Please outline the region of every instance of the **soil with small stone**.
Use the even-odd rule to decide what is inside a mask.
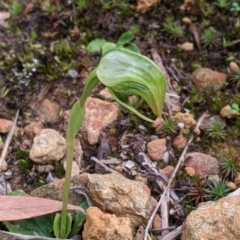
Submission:
[[[87,48],[90,41],[97,38],[102,38],[110,42],[116,42],[122,33],[129,31],[135,36],[133,41],[144,55],[155,61],[158,65],[163,64],[162,70],[166,71],[167,91],[179,96],[179,98],[166,98],[162,120],[151,124],[140,119],[114,102],[107,89],[100,82],[86,102],[86,114],[84,123],[76,138],[74,145],[74,164],[72,176],[86,173],[95,174],[97,179],[110,172],[105,166],[131,180],[140,182],[136,188],[142,189],[149,194],[143,209],[150,206],[153,211],[162,192],[159,181],[165,186],[192,134],[193,142],[189,145],[185,159],[171,186],[176,197],[172,199],[170,210],[176,211],[169,217],[169,225],[177,227],[182,225],[191,211],[196,209],[199,203],[208,201],[207,195],[197,192],[199,188],[208,188],[202,182],[209,178],[225,179],[232,190],[238,189],[240,182],[240,164],[239,111],[230,109],[233,103],[240,105],[239,85],[240,79],[240,58],[239,27],[239,12],[231,12],[230,8],[220,9],[210,1],[206,1],[201,5],[196,1],[104,1],[95,1],[81,8],[75,1],[70,2],[62,1],[51,2],[52,10],[48,12],[41,1],[22,1],[23,10],[17,15],[8,0],[6,6],[0,5],[0,147],[2,151],[13,122],[15,114],[19,110],[16,126],[5,159],[7,166],[1,174],[0,195],[6,195],[12,190],[21,189],[29,194],[39,187],[63,178],[66,165],[66,129],[70,109],[81,94],[87,76],[97,65],[101,56],[99,52],[91,53]],[[119,226],[124,222],[126,229],[119,233],[120,239],[133,239],[130,226],[132,222],[136,223],[135,227],[146,226],[150,213],[141,219],[130,210],[123,217],[129,218],[115,220]],[[100,209],[93,207],[89,213],[89,227],[95,221],[91,216],[104,214],[102,210],[111,213],[112,209],[101,205],[101,201],[113,201],[104,199],[99,202],[98,195],[94,201]],[[222,172],[221,164],[228,156],[233,157],[237,167],[232,178]],[[184,34],[180,35],[169,31],[164,25],[168,16],[172,16],[175,24],[180,24],[184,29]],[[132,102],[137,109],[154,120],[154,115],[145,103],[137,102],[133,97]],[[217,37],[208,44],[204,39],[203,34],[205,29],[214,29]],[[184,226],[185,231],[182,239],[195,239],[193,231]],[[199,127],[193,132],[198,120],[204,113],[208,114]],[[156,216],[154,228],[162,228],[160,215]],[[220,124],[220,130],[216,131],[211,128],[216,122]],[[231,44],[226,48],[222,42],[225,37]],[[218,202],[216,209],[227,207],[222,202]],[[7,17],[3,18],[2,12],[12,13]],[[208,13],[208,7],[213,8],[214,14]],[[228,203],[233,207],[238,200]],[[91,239],[85,231],[85,239]],[[156,236],[162,235],[156,231]],[[129,231],[129,236],[123,235]],[[148,2],[149,6],[142,4]],[[104,165],[100,166],[99,161]]]

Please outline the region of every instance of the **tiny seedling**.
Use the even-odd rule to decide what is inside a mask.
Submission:
[[[239,12],[240,12],[240,3],[236,2],[233,2],[231,7],[230,10],[230,11]]]
[[[132,32],[124,32],[118,39],[116,45],[118,47],[122,47],[137,53],[140,53],[140,51],[137,46],[137,45],[132,42],[133,41],[135,36],[134,36]],[[102,51],[102,48],[107,42],[109,46],[111,46],[115,47],[115,44],[110,42],[108,42],[104,39],[98,38],[93,40],[88,44],[87,49],[88,51],[94,53],[98,53]]]
[[[73,154],[74,139],[83,122],[85,113],[85,103],[87,98],[95,87],[99,82],[103,83],[109,90],[113,97],[118,103],[144,120],[151,122],[154,120],[148,118],[136,110],[129,101],[129,96],[136,95],[144,99],[156,116],[157,117],[161,117],[163,108],[166,89],[166,83],[165,78],[162,72],[156,64],[146,57],[142,55],[111,43],[105,43],[102,47],[102,51],[103,55],[97,68],[91,72],[86,81],[81,97],[73,106],[70,113],[67,129],[67,135],[66,139],[67,145],[67,164],[64,187],[63,204],[61,214],[56,214],[54,221],[54,231],[57,238],[65,238],[69,233],[71,229],[71,215],[67,213],[67,207],[69,195]]]
[[[232,114],[233,113],[239,116],[240,114],[240,109],[238,104],[237,103],[233,103],[231,107],[228,111],[229,114]]]

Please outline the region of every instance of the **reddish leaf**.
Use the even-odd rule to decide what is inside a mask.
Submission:
[[[27,196],[0,196],[0,221],[10,221],[26,219],[38,216],[40,216],[60,211],[62,207],[62,202],[54,200],[47,199]],[[68,205],[68,210],[77,210],[83,212],[85,215],[85,211],[81,208],[77,206],[72,205]]]

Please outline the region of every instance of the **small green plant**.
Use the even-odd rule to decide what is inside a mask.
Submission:
[[[153,120],[148,118],[133,108],[133,107],[129,101],[129,96],[136,95],[144,99],[156,116],[157,117],[161,117],[164,101],[166,88],[166,84],[164,76],[162,72],[156,64],[146,57],[142,55],[115,45],[111,43],[107,43],[102,46],[103,55],[97,68],[91,72],[87,79],[80,99],[74,104],[72,110],[71,108],[67,129],[67,135],[66,139],[67,145],[67,164],[64,187],[63,204],[61,214],[56,214],[54,221],[54,231],[57,238],[65,238],[69,233],[72,219],[70,214],[67,213],[67,207],[69,195],[70,184],[73,156],[74,140],[76,135],[82,124],[85,113],[85,101],[91,92],[99,82],[103,83],[109,90],[113,97],[118,103],[146,121],[153,122]]]
[[[233,2],[231,6],[230,11],[239,12],[240,12],[240,3],[236,2]]]
[[[175,120],[171,118],[163,118],[163,120],[161,124],[160,129],[158,131],[160,134],[164,136],[177,134],[178,129],[177,124]]]
[[[9,10],[11,14],[11,15],[16,16],[18,16],[23,12],[24,8],[22,4],[16,1],[14,2],[13,2],[9,9]]]
[[[194,187],[190,189],[190,190],[187,195],[190,196],[190,201],[196,204],[194,205],[197,206],[200,202],[204,202],[206,200],[205,195],[206,182],[203,180],[197,179],[197,181]]]
[[[230,75],[230,81],[235,84],[236,84],[236,88],[239,88],[240,84],[240,70],[236,70],[235,72]]]
[[[174,22],[174,21],[173,17],[168,15],[165,19],[163,25],[164,30],[169,33],[171,38],[174,40],[181,39],[184,35],[185,31],[185,27],[181,25],[178,23]]]
[[[224,178],[229,178],[230,180],[234,180],[235,176],[238,171],[240,171],[239,159],[233,156],[227,156],[220,164],[221,173]]]
[[[239,116],[240,114],[240,109],[238,104],[237,103],[233,103],[231,106],[231,107],[228,111],[229,114],[232,114],[233,113]]]
[[[228,195],[232,190],[226,186],[226,182],[224,180],[220,179],[218,182],[215,180],[214,179],[212,183],[207,183],[208,187],[208,188],[204,190],[206,195],[205,196],[206,199],[210,200],[215,201],[219,199]]]
[[[211,27],[209,28],[204,30],[201,37],[201,40],[204,45],[203,47],[207,47],[211,48],[218,45],[220,41],[220,39],[218,35],[217,34],[216,30]]]
[[[215,3],[215,5],[219,8],[223,9],[227,7],[229,5],[229,1],[227,0],[216,0]]]
[[[134,36],[132,32],[124,32],[118,39],[116,45],[118,47],[122,47],[128,49],[137,53],[140,53],[140,51],[138,47],[132,42],[134,40]],[[111,46],[115,47],[115,44],[110,42],[108,42],[104,39],[100,39],[98,38],[93,40],[88,44],[87,49],[87,50],[94,53],[95,52],[101,52],[102,50],[102,48],[107,42],[109,46]]]
[[[213,139],[218,140],[225,140],[226,134],[226,130],[225,132],[224,127],[219,121],[215,121],[215,122],[211,124],[208,128],[206,132],[207,132],[207,136]]]

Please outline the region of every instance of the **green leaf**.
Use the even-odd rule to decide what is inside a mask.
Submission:
[[[87,49],[88,51],[93,52],[101,52],[101,48],[106,42],[106,40],[104,39],[100,39],[98,38],[93,40],[88,44]]]
[[[116,48],[116,44],[110,42],[106,42],[102,47],[102,55],[106,54],[107,52],[115,48]]]
[[[8,195],[17,196],[29,196],[29,195],[25,193],[22,189],[18,189],[16,190],[15,190],[8,194]]]
[[[126,32],[122,34],[119,38],[117,42],[117,45],[123,45],[130,42],[134,39],[134,35],[130,32]]]
[[[125,46],[123,47],[125,48],[136,53],[142,54],[141,53],[139,49],[136,44],[132,43],[130,43]]]
[[[100,81],[109,88],[110,92],[114,95],[115,98],[119,103],[133,112],[136,113],[136,111],[127,101],[127,96],[137,95],[143,98],[151,108],[153,112],[157,117],[161,117],[164,101],[166,89],[166,83],[164,75],[157,65],[152,61],[148,58],[142,55],[123,48],[116,48],[106,53],[101,59],[98,67],[96,73]]]
[[[76,211],[76,217],[70,233],[68,237],[69,238],[73,237],[74,236],[79,233],[80,229],[82,228],[85,221],[85,216],[82,212],[78,211]],[[85,210],[89,207],[88,203],[85,201],[81,203],[80,206],[81,207]]]
[[[25,220],[14,221],[10,222],[3,222],[9,231],[9,232],[21,234],[26,235],[37,235],[47,237],[53,237],[52,233],[53,231],[53,218],[51,213],[50,215],[46,215],[29,219]]]
[[[61,235],[61,214],[57,213],[55,216],[54,220],[53,225],[54,234],[56,238],[66,238],[69,234],[71,230],[72,218],[70,213],[67,214],[67,219],[66,223],[65,232],[64,236]]]

